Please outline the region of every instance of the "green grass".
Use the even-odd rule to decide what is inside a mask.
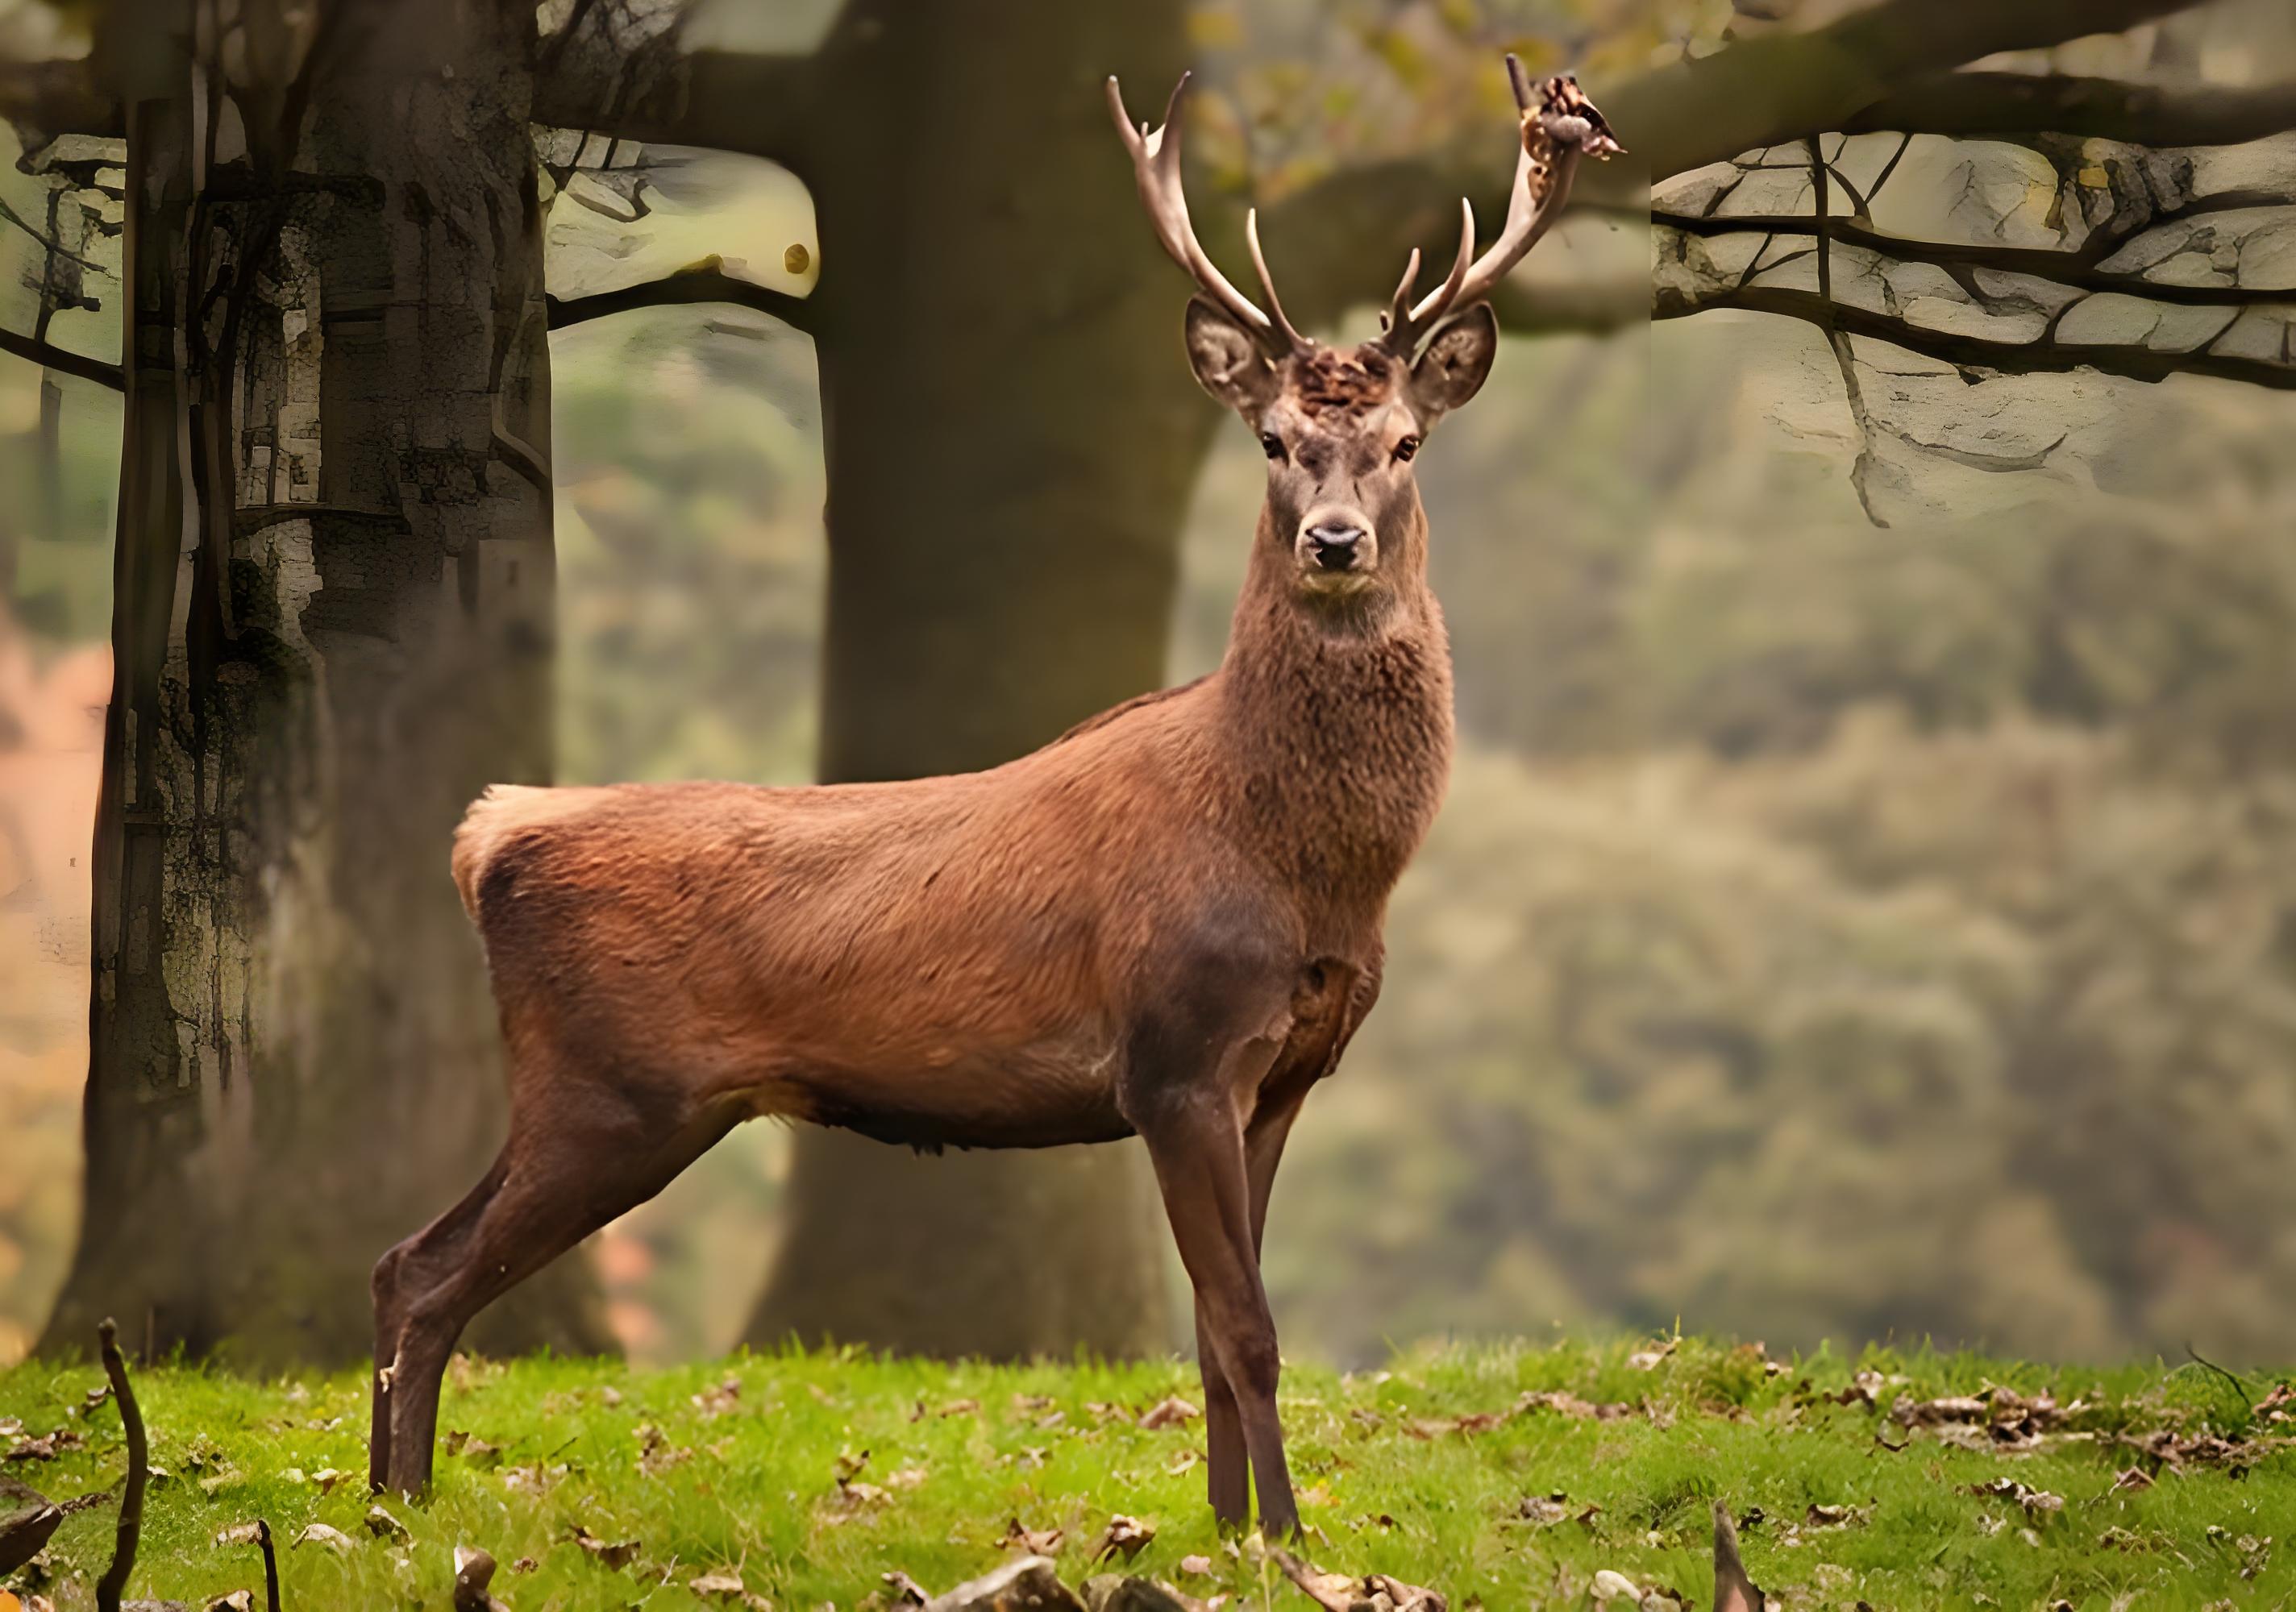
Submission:
[[[1803,1359],[1770,1376],[1754,1352],[1686,1340],[1652,1369],[1630,1364],[1631,1344],[1418,1351],[1374,1373],[1290,1371],[1282,1405],[1314,1559],[1329,1570],[1383,1571],[1491,1608],[1579,1606],[1603,1567],[1709,1601],[1710,1501],[1763,1513],[1742,1535],[1755,1581],[1795,1606],[2076,1608],[2292,1605],[2296,1592],[2296,1424],[2251,1416],[2270,1379],[2235,1386],[2200,1366],[2070,1370],[1931,1353]],[[456,1362],[441,1422],[500,1450],[443,1457],[430,1500],[385,1502],[413,1538],[395,1544],[365,1526],[365,1379],[359,1373],[266,1383],[181,1368],[137,1374],[158,1466],[133,1592],[189,1601],[261,1584],[254,1550],[215,1543],[218,1532],[261,1516],[284,1542],[323,1522],[355,1542],[344,1553],[308,1543],[282,1552],[287,1608],[445,1608],[457,1543],[485,1546],[504,1564],[494,1589],[515,1610],[706,1606],[685,1586],[696,1575],[729,1568],[778,1608],[853,1608],[898,1568],[936,1592],[996,1565],[1008,1526],[1060,1530],[1062,1575],[1079,1582],[1111,1512],[1155,1526],[1133,1568],[1239,1607],[1309,1603],[1242,1553],[1225,1553],[1202,1500],[1201,1421],[1143,1431],[1137,1417],[1169,1394],[1201,1402],[1188,1365],[957,1367],[822,1354],[761,1356],[646,1373],[594,1362]],[[1829,1400],[1861,1368],[1900,1377],[1880,1398],[1977,1393],[1989,1385],[2089,1402],[2030,1454],[1965,1448],[1903,1429],[1881,1409]],[[0,1378],[0,1427],[78,1431],[86,1446],[5,1468],[59,1500],[117,1482],[126,1458],[115,1410],[82,1407],[100,1372],[32,1365]],[[50,1546],[35,1585],[63,1608],[84,1607],[111,1550],[113,1510],[100,1505],[71,1516]],[[2248,1438],[2241,1461],[2161,1468],[2151,1487],[2115,1490],[2117,1471],[2152,1465],[2118,1440],[2165,1429]],[[1614,1420],[1535,1407],[1461,1430],[1456,1419],[1511,1411],[1527,1391],[1636,1406]],[[2004,1476],[2063,1500],[2039,1513],[1969,1489]],[[573,1542],[577,1526],[604,1542],[638,1541],[632,1561],[612,1569]],[[1566,1495],[1564,1521],[1526,1519],[1524,1501]],[[1852,1508],[1852,1523],[1814,1526],[1811,1507]],[[1210,1557],[1212,1575],[1180,1577],[1190,1555]],[[328,1468],[348,1475],[324,1494],[315,1477]]]

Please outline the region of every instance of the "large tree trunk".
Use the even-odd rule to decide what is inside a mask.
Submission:
[[[825,780],[888,779],[980,769],[1039,746],[1080,718],[1163,681],[1182,516],[1215,417],[1190,381],[1179,340],[1185,281],[1158,255],[1102,100],[1102,78],[1120,72],[1137,100],[1159,105],[1186,60],[1177,0],[1095,5],[854,0],[823,53],[840,118],[812,170],[824,252],[818,330],[827,433],[831,567],[822,767]],[[754,1342],[828,1338],[946,1355],[1156,1352],[1176,1343],[1166,1287],[1166,1235],[1137,1145],[922,1158],[839,1133],[805,1131],[797,1138],[783,1248],[748,1334]]]
[[[114,622],[116,671],[94,861],[94,985],[83,1240],[43,1347],[78,1351],[108,1313],[133,1342],[257,1362],[352,1359],[368,1348],[367,1271],[377,1254],[465,1191],[494,1153],[504,1121],[495,1026],[480,956],[445,870],[450,832],[464,804],[491,780],[542,780],[549,769],[552,556],[540,215],[528,125],[535,11],[511,0],[333,0],[297,86],[280,79],[224,107],[192,41],[190,5],[122,6],[107,53],[129,109],[127,395]],[[584,1268],[571,1262],[525,1288],[480,1344],[586,1349],[606,1339]]]

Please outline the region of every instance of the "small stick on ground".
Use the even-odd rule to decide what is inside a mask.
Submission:
[[[273,1535],[266,1520],[258,1518],[257,1524],[257,1542],[261,1551],[265,1568],[267,1612],[282,1612],[279,1582]]]
[[[95,1588],[97,1612],[119,1612],[121,1595],[133,1569],[139,1543],[144,1493],[149,1474],[149,1452],[144,1425],[118,1346],[116,1325],[108,1318],[98,1326],[102,1358],[112,1388],[127,1442],[128,1467],[120,1508],[113,1559]]]

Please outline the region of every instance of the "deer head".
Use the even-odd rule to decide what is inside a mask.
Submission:
[[[1179,168],[1185,74],[1174,91],[1160,130],[1133,125],[1114,78],[1107,82],[1110,108],[1133,160],[1140,195],[1164,248],[1201,287],[1186,308],[1185,347],[1200,384],[1252,428],[1269,462],[1262,537],[1287,551],[1296,594],[1309,605],[1361,607],[1423,574],[1424,523],[1413,469],[1415,454],[1438,421],[1480,390],[1496,351],[1497,323],[1486,299],[1550,226],[1564,204],[1579,160],[1620,151],[1601,115],[1567,77],[1534,85],[1513,54],[1506,59],[1521,120],[1521,143],[1505,222],[1496,241],[1477,257],[1472,207],[1463,199],[1458,254],[1441,285],[1416,297],[1420,255],[1414,250],[1376,339],[1349,348],[1326,346],[1301,334],[1285,315],[1261,250],[1255,211],[1247,217],[1246,239],[1267,306],[1265,311],[1230,282],[1207,257],[1190,224]]]

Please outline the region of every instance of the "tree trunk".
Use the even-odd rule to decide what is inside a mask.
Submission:
[[[108,55],[129,110],[125,428],[114,614],[115,680],[94,850],[94,977],[83,1240],[42,1346],[83,1352],[100,1316],[115,1314],[131,1343],[259,1362],[360,1357],[371,1343],[366,1276],[376,1255],[463,1193],[496,1151],[504,1118],[493,1013],[479,953],[446,871],[450,832],[463,806],[488,781],[547,776],[553,565],[540,214],[528,121],[535,23],[532,5],[446,0],[334,0],[297,81],[221,94],[185,4],[123,6]],[[592,1349],[607,1337],[578,1260],[524,1287],[480,1345]]]
[[[1029,750],[1088,715],[1163,682],[1182,519],[1215,418],[1191,382],[1179,342],[1185,282],[1156,249],[1103,102],[1102,79],[1119,72],[1137,102],[1159,107],[1186,60],[1177,0],[1091,5],[853,0],[823,53],[840,115],[811,172],[824,251],[818,331],[827,441],[831,556],[822,767],[824,780],[889,779],[980,769]],[[753,1342],[831,1338],[939,1354],[1137,1354],[1172,1347],[1164,1227],[1137,1145],[920,1158],[840,1133],[805,1130],[796,1139],[783,1248],[748,1333]]]

